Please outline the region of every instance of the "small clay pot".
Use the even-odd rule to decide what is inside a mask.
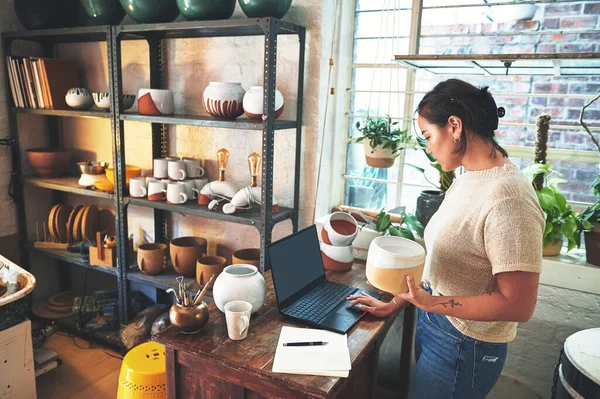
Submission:
[[[195,277],[196,273],[196,261],[207,253],[207,240],[200,237],[181,237],[172,240],[170,244],[170,251],[171,261],[174,268],[179,274],[188,277]]]
[[[198,306],[184,306],[176,303],[171,306],[169,313],[170,324],[183,333],[190,334],[196,333],[205,325],[206,325],[209,319],[209,312],[207,304],[203,301]]]
[[[260,248],[247,248],[245,249],[241,249],[235,252],[232,257],[232,264],[247,264],[252,265],[258,268],[260,264]]]
[[[139,245],[137,254],[138,266],[141,272],[146,274],[153,275],[161,273],[166,268],[167,258],[167,245],[163,243],[151,243]]]
[[[196,273],[196,279],[199,285],[203,285],[207,283],[210,279],[214,273],[215,276],[208,288],[211,291],[217,278],[227,265],[227,261],[226,258],[219,256],[205,256],[197,260]]]

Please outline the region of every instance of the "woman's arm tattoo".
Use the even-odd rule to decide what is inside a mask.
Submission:
[[[462,305],[460,302],[453,300],[455,299],[451,299],[445,302],[440,302],[432,306],[442,305],[445,309],[446,308],[449,306],[452,308],[458,307],[462,307]]]

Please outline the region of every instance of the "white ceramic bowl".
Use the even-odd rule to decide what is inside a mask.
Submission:
[[[102,92],[104,93],[92,93],[93,98],[94,102],[97,107],[102,109],[109,110],[110,108],[110,93]],[[122,98],[123,110],[126,110],[132,107],[136,99],[136,95],[124,94]]]
[[[404,293],[408,291],[406,280],[406,275],[411,275],[417,285],[421,281],[425,260],[425,250],[421,245],[415,242],[404,238],[393,236],[382,236],[374,239],[370,245],[367,258],[366,271],[366,276],[371,285],[381,290],[392,293]]]
[[[85,88],[71,88],[65,96],[65,102],[72,108],[79,110],[86,110],[92,107],[94,103],[92,96],[89,91]]]
[[[322,235],[323,240],[325,243],[329,243],[334,246],[347,246],[352,244],[358,233],[358,226],[357,222],[353,216],[344,212],[334,212],[325,220]]]

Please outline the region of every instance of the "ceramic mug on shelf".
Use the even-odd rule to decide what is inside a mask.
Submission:
[[[195,186],[195,187],[199,192],[207,183],[208,185],[208,179],[204,178],[195,178],[197,179],[193,179]]]
[[[194,180],[185,180],[181,182],[185,185],[186,189],[186,193],[188,197],[188,199],[197,199],[200,191],[196,189],[195,185]]]
[[[229,338],[233,340],[244,340],[247,336],[250,322],[252,306],[248,301],[235,300],[237,301],[232,301],[225,304],[225,311],[228,334]]]
[[[141,198],[147,196],[146,177],[135,177],[130,179],[130,183],[129,190],[130,196],[135,197]]]
[[[167,178],[168,176],[168,163],[169,159],[167,158],[161,158],[157,159],[154,159],[153,164],[153,177],[159,179]]]
[[[201,167],[201,163],[199,159],[189,158],[184,158],[183,161],[185,163],[185,167],[187,178],[193,179],[204,176],[205,170]]]
[[[162,181],[158,180],[150,180],[148,183],[148,200],[153,201],[164,201],[166,197],[165,195],[166,183]]]
[[[177,181],[185,180],[187,176],[185,162],[178,160],[168,160],[168,177],[170,180]]]
[[[176,205],[185,203],[188,201],[188,197],[186,193],[186,187],[184,183],[178,182],[170,182],[167,186],[166,193],[167,203]]]

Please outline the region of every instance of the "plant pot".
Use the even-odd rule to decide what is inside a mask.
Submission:
[[[207,253],[207,240],[200,237],[181,237],[172,240],[170,244],[170,254],[173,267],[178,274],[188,277],[196,277],[196,264],[198,260]]]
[[[533,4],[515,4],[513,5],[500,5],[491,7],[491,17],[493,22],[497,23],[510,22],[522,20],[531,20],[535,15],[537,9],[537,5]]]
[[[77,22],[77,15],[78,9],[77,0],[14,0],[14,8],[17,17],[26,29],[45,29],[74,27]]]
[[[178,14],[177,4],[175,0],[162,0],[158,1],[154,0],[120,0],[121,5],[129,17],[137,23],[149,23],[172,22],[177,18]]]
[[[209,285],[208,289],[211,290],[213,289],[215,281],[219,276],[227,265],[227,261],[226,258],[219,256],[203,256],[197,260],[196,267],[196,280],[200,286],[202,286],[208,283],[212,275],[216,275],[212,281]]]
[[[250,18],[272,17],[281,19],[287,12],[291,6],[292,0],[239,0],[239,5],[246,16]]]
[[[551,244],[545,247],[543,247],[543,256],[554,256],[559,255],[562,247],[563,242],[562,239],[562,234],[559,239],[555,239]]]
[[[229,19],[232,15],[235,9],[236,4],[236,0],[177,0],[177,6],[181,14],[188,20],[216,20]]]
[[[263,115],[266,115],[263,105],[263,86],[253,86],[244,94],[243,101],[243,107],[244,111],[249,118],[254,120],[261,121],[263,120]],[[275,118],[277,119],[283,113],[284,105],[284,98],[282,94],[279,90],[276,90],[275,101]]]
[[[120,23],[126,15],[118,0],[79,0],[89,18],[94,25],[116,25]]]
[[[436,213],[444,199],[444,197],[439,190],[423,190],[417,200],[416,213],[416,217],[419,222],[425,227],[428,223],[432,216]]]
[[[260,309],[266,301],[267,289],[265,281],[263,277],[255,266],[238,264],[226,267],[216,280],[213,287],[213,298],[217,307],[223,312],[225,304],[231,301],[238,300],[246,301],[252,303],[252,314]]]
[[[596,223],[591,231],[585,233],[586,258],[587,262],[593,265],[600,266],[600,224]]]
[[[376,168],[388,168],[393,166],[395,159],[392,153],[392,148],[384,148],[381,146],[377,146],[373,149],[371,146],[371,141],[366,138],[363,142],[365,156],[367,165]]]
[[[320,245],[324,268],[331,271],[346,271],[351,269],[354,261],[354,249],[353,245],[341,246],[333,246],[322,242]]]
[[[163,243],[150,243],[146,244],[138,245],[137,258],[138,266],[141,272],[145,274],[154,275],[161,273],[166,267],[167,259],[166,261],[167,253],[167,245]]]
[[[348,246],[352,244],[358,233],[358,224],[354,217],[348,213],[339,211],[331,214],[324,223],[323,229],[321,231],[321,237],[324,243],[328,245],[339,246]]]
[[[71,160],[71,150],[66,150],[54,148],[35,148],[26,150],[27,159],[39,176],[48,178],[53,177],[58,177],[62,176],[68,167]]]
[[[260,248],[247,248],[245,249],[241,249],[234,252],[232,256],[232,264],[245,264],[252,265],[258,268],[260,264]]]
[[[203,104],[207,113],[216,118],[234,120],[245,112],[242,105],[245,92],[240,83],[220,82],[210,82],[203,93]]]

